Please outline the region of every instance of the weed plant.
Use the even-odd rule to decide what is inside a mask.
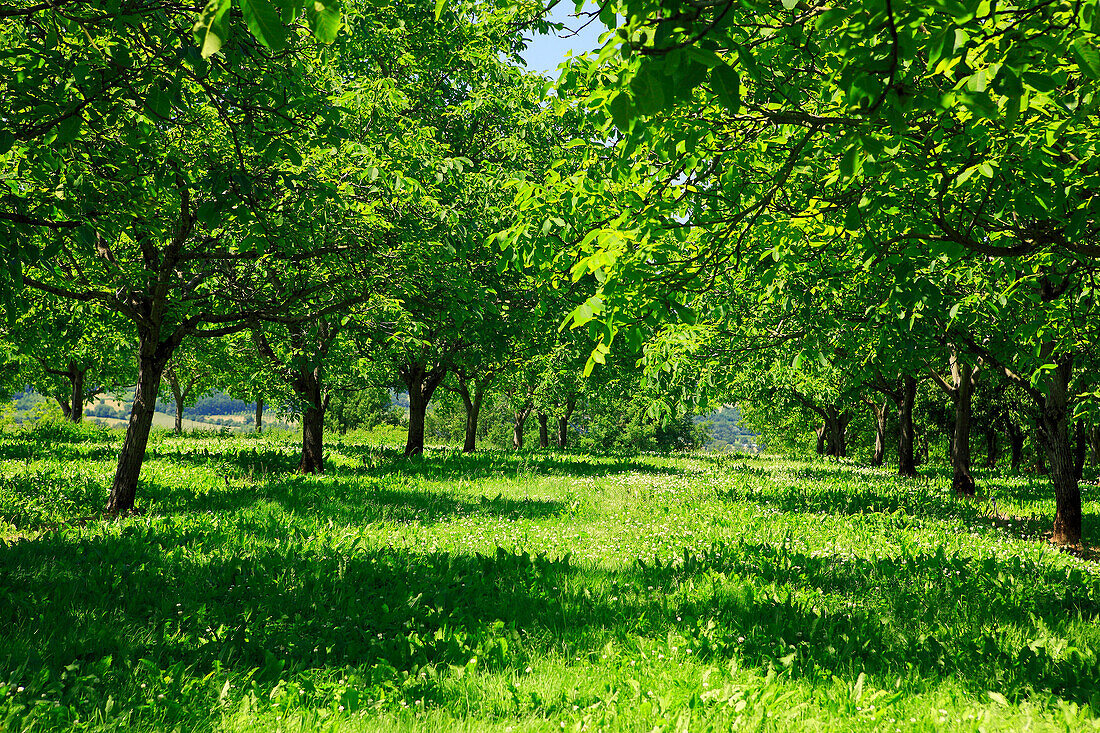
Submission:
[[[101,516],[120,438],[112,432],[78,431],[0,435],[0,730],[500,730],[1082,730],[1100,727],[1100,573],[1096,564],[1050,547],[1043,539],[1054,509],[1045,483],[1027,476],[982,475],[983,502],[959,502],[950,496],[949,477],[935,468],[914,481],[844,462],[796,462],[769,457],[645,456],[629,459],[566,454],[433,451],[409,461],[393,448],[346,439],[331,444],[325,476],[297,477],[293,436],[155,435],[142,477],[138,514],[118,520]],[[1098,537],[1096,495],[1086,487],[1085,537]]]

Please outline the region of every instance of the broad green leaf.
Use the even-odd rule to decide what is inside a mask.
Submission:
[[[269,0],[238,0],[246,23],[253,35],[264,45],[274,51],[281,51],[287,46],[286,28],[276,10]]]
[[[711,73],[711,86],[720,102],[730,113],[735,114],[739,111],[741,106],[740,89],[740,76],[733,67],[723,64],[714,68]]]
[[[210,0],[200,15],[193,29],[193,36],[200,49],[203,58],[208,58],[218,52],[228,37],[228,21],[226,14],[230,7],[231,0]]]
[[[1100,52],[1094,46],[1084,39],[1080,38],[1072,44],[1071,49],[1083,74],[1094,80],[1100,79]]]
[[[15,142],[15,136],[7,130],[0,130],[0,155],[6,154],[13,146]]]
[[[441,14],[447,0],[437,0],[435,5],[434,16],[436,22],[440,21]]]
[[[320,0],[307,0],[306,13],[306,18],[315,38],[324,43],[333,43],[342,25],[342,14],[339,4],[333,0],[324,1]]]
[[[636,112],[629,96],[625,92],[621,92],[610,100],[608,107],[611,114],[613,123],[622,131],[627,131],[636,116]]]

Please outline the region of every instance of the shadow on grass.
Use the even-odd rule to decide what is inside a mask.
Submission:
[[[639,566],[618,572],[577,568],[568,561],[502,551],[486,556],[364,547],[357,538],[311,538],[285,529],[280,543],[262,543],[212,520],[183,529],[178,521],[132,522],[94,537],[59,533],[0,547],[0,672],[18,671],[21,679],[58,678],[74,664],[95,668],[120,709],[138,706],[140,681],[174,668],[171,678],[201,678],[212,672],[251,676],[261,694],[274,691],[278,682],[325,670],[357,678],[365,693],[446,704],[441,676],[477,657],[481,668],[518,671],[545,654],[596,655],[605,644],[675,644],[667,634],[674,630],[696,654],[715,661],[737,657],[742,665],[813,680],[854,679],[862,672],[887,678],[958,678],[975,691],[998,690],[1010,696],[1047,691],[1084,702],[1093,693],[1100,663],[1068,626],[1093,623],[1100,611],[1097,583],[1018,560],[975,559],[935,554],[870,561],[811,556],[781,547],[749,544],[722,546],[673,566]],[[208,711],[213,700],[204,699],[175,711],[183,719]],[[1062,636],[1081,648],[1069,654],[1042,639]],[[51,693],[76,706],[86,704],[63,685]],[[825,610],[826,598],[840,595],[851,601]],[[690,582],[706,591],[693,596],[677,593]]]

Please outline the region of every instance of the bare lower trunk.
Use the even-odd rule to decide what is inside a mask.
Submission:
[[[56,396],[55,400],[61,408],[64,419],[71,422],[71,416],[72,410],[69,402],[65,397]]]
[[[899,443],[898,447],[899,459],[898,476],[913,477],[917,475],[914,451],[914,444],[913,407],[915,402],[916,386],[916,378],[909,376],[904,376],[898,408],[899,422]]]
[[[175,344],[155,343],[150,339],[139,344],[139,357],[138,380],[126,434],[119,456],[116,473],[112,484],[106,512],[113,514],[121,514],[134,510],[137,486],[155,411],[158,391],[165,365]]]
[[[80,369],[76,364],[70,364],[69,368],[71,385],[70,408],[69,414],[66,416],[73,424],[80,424],[82,420],[84,405],[84,394],[86,369]]]
[[[324,470],[323,459],[323,434],[324,410],[315,405],[309,405],[302,410],[302,449],[300,462],[298,468],[299,474],[323,474]]]
[[[1023,460],[1023,450],[1025,442],[1025,435],[1021,427],[1009,419],[1006,423],[1006,432],[1009,440],[1010,458],[1010,467],[1012,471],[1018,471]]]
[[[1049,460],[1056,501],[1056,510],[1052,538],[1053,542],[1061,544],[1078,544],[1081,539],[1082,513],[1081,495],[1075,468],[1074,453],[1070,435],[1069,412],[1069,384],[1072,373],[1072,361],[1066,358],[1050,372],[1048,389],[1043,401],[1038,436]]]
[[[259,433],[262,432],[264,405],[264,400],[262,396],[257,396],[255,408],[255,432]]]
[[[826,426],[823,424],[814,429],[816,440],[816,453],[819,455],[824,455],[826,451]]]
[[[465,423],[463,452],[470,453],[476,450],[476,438],[478,422],[483,396],[483,390],[476,386],[472,396],[465,383],[460,383],[460,394],[463,400],[466,418]]]
[[[424,364],[410,363],[401,368],[401,375],[407,389],[410,405],[409,425],[404,455],[408,457],[422,454],[424,450],[425,422],[426,410],[435,391],[446,375],[447,370],[441,366],[429,368]]]
[[[871,459],[871,466],[878,467],[884,463],[886,450],[887,404],[885,401],[881,403],[873,402],[869,403],[874,413],[875,421],[875,441],[874,450]]]
[[[953,397],[955,405],[955,417],[951,448],[951,457],[953,472],[952,486],[957,496],[974,496],[976,492],[975,482],[971,474],[971,461],[970,440],[972,409],[972,399],[974,384],[972,377],[972,369],[969,365],[959,362],[956,367],[958,373],[955,390]]]
[[[538,413],[539,431],[539,448],[549,448],[548,416],[544,413],[540,412]]]
[[[531,410],[531,406],[526,406],[522,409],[514,412],[513,435],[512,445],[514,449],[518,450],[522,448],[524,443],[524,426],[527,418]]]
[[[827,455],[835,457],[846,457],[847,453],[846,444],[846,430],[851,418],[850,414],[845,411],[840,411],[833,407],[825,409],[825,434],[826,446],[825,451]]]
[[[566,403],[564,415],[559,416],[557,423],[557,444],[558,448],[563,449],[567,447],[568,429],[569,420],[575,408],[576,402],[576,398],[570,398]]]
[[[302,446],[300,462],[298,468],[299,474],[320,474],[324,473],[323,456],[323,429],[325,412],[330,398],[323,387],[320,367],[309,369],[303,366],[295,376],[291,385],[302,406],[301,420],[302,424]]]

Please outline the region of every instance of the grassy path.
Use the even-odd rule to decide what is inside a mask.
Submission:
[[[768,458],[646,457],[619,460],[568,455],[434,452],[411,462],[371,445],[334,444],[324,477],[296,477],[294,445],[249,438],[157,438],[143,476],[142,515],[120,520],[99,519],[118,437],[90,431],[81,439],[11,434],[0,441],[0,730],[715,730],[1080,730],[1100,727],[1100,565],[1056,551],[1040,541],[1053,509],[1043,482],[1026,477],[985,477],[982,485],[997,506],[954,501],[942,476],[907,481],[849,464],[803,463]],[[1086,537],[1100,537],[1095,488],[1085,491]]]

